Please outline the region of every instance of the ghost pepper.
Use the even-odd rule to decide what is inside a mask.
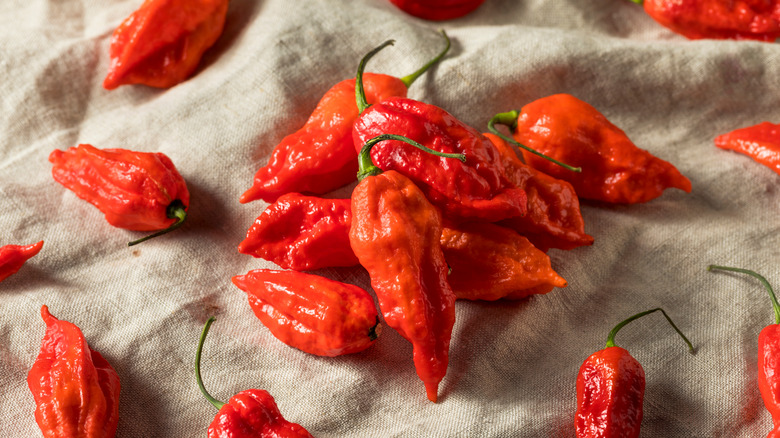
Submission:
[[[720,148],[726,150],[732,150],[743,154],[768,167],[780,175],[780,125],[769,123],[771,122],[764,122],[757,125],[741,128],[715,138],[715,145]]]
[[[32,257],[38,254],[42,247],[44,242],[40,241],[37,243],[25,246],[19,245],[7,245],[0,247],[0,282],[17,272],[24,264],[28,260]]]
[[[390,0],[390,2],[403,11],[413,16],[424,19],[434,21],[450,20],[464,16],[472,12],[482,4],[485,0]]]

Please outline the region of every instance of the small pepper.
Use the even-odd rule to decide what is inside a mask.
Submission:
[[[683,338],[692,354],[694,350],[691,343],[677,327],[663,309],[655,308],[635,315],[621,322],[609,333],[605,348],[594,353],[586,359],[580,368],[577,380],[577,409],[575,417],[576,434],[578,438],[603,438],[610,437],[635,438],[639,436],[640,428],[643,415],[643,400],[645,389],[645,373],[640,363],[624,349],[615,345],[614,337],[621,328],[635,319],[660,310],[676,332]]]
[[[41,307],[41,315],[46,325],[46,331],[39,354],[27,377],[27,381],[36,403],[35,418],[45,438],[114,438],[118,423],[120,382],[118,374],[100,354],[89,347],[80,329],[72,323],[59,320],[49,313],[48,306]]]
[[[311,354],[330,357],[362,351],[373,345],[381,329],[377,312],[372,298],[366,291],[356,286],[343,283],[315,275],[294,271],[283,271],[259,269],[240,276],[235,276],[232,280],[235,285],[248,294],[249,303],[254,313],[276,338],[288,345]]]
[[[735,130],[729,133],[718,136],[715,140],[715,145],[721,149],[732,150],[741,153],[750,157],[780,174],[780,125],[773,124],[768,122],[764,122],[757,125]]]
[[[691,192],[691,183],[671,164],[654,156],[647,151],[637,147],[626,134],[590,105],[568,94],[558,94],[539,99],[524,106],[520,112],[514,111],[497,114],[489,123],[491,132],[521,147],[525,162],[530,166],[551,176],[571,183],[579,197],[613,203],[642,203],[659,197],[667,187],[678,188],[687,192]],[[554,165],[548,160],[540,158],[536,153],[541,153],[570,165],[581,167],[582,172],[574,173]],[[510,126],[515,141],[505,137],[494,128],[495,123]]]
[[[217,400],[207,392],[203,383],[200,370],[201,354],[206,336],[215,318],[211,317],[204,326],[197,349],[195,370],[197,383],[201,392],[208,401],[219,410],[209,427],[206,435],[211,438],[313,438],[309,432],[298,424],[289,422],[283,418],[274,399],[267,391],[255,389],[244,390],[230,398],[227,404]]]
[[[161,153],[138,152],[122,149],[98,149],[86,143],[63,151],[55,150],[49,155],[49,161],[53,163],[52,174],[55,180],[103,212],[108,223],[116,227],[136,231],[159,231],[146,237],[131,242],[127,245],[134,245],[177,229],[185,222],[189,200],[189,193],[185,182],[169,158]]]
[[[25,246],[19,245],[7,245],[0,247],[0,282],[18,271],[24,264],[29,259],[38,254],[42,247],[44,242],[40,241],[37,243]]]
[[[485,0],[390,0],[390,2],[403,11],[413,16],[424,19],[434,21],[450,20],[464,16],[468,14],[480,6]]]
[[[259,169],[255,175],[253,186],[241,196],[240,203],[246,203],[260,199],[272,203],[282,194],[292,192],[312,194],[324,194],[355,181],[357,155],[352,138],[352,127],[358,116],[358,110],[355,105],[355,78],[339,82],[326,92],[303,127],[283,139],[274,149],[267,165]],[[415,72],[402,78],[396,78],[388,75],[366,73],[364,82],[366,97],[370,102],[378,102],[393,96],[406,96],[408,88],[416,79],[445,56],[450,47],[450,40],[442,30],[446,43],[445,49]],[[393,41],[387,41],[364,56],[360,63],[361,71],[370,58]]]
[[[141,7],[124,20],[112,35],[110,50],[111,63],[108,74],[103,83],[104,88],[110,90],[126,84],[142,84],[159,88],[169,88],[183,81],[193,74],[204,52],[214,44],[222,33],[228,7],[228,0],[146,0]]]

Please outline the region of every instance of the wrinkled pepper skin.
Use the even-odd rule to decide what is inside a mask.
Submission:
[[[390,0],[390,2],[403,11],[413,16],[427,20],[434,21],[440,21],[458,18],[468,14],[480,6],[485,0]]]
[[[758,0],[644,0],[644,8],[647,14],[662,25],[690,39],[723,39],[773,41],[780,36],[780,8],[776,1]]]
[[[132,13],[114,32],[111,40],[110,53],[111,62],[108,73],[103,83],[104,89],[111,90],[126,84],[141,84],[158,88],[169,88],[185,80],[194,73],[205,51],[213,45],[222,33],[228,6],[228,0],[146,0],[139,9]]]
[[[484,133],[483,135],[491,141],[500,153],[508,178],[518,187],[526,192],[528,213],[524,216],[512,218],[502,221],[501,225],[514,229],[527,238],[538,248],[543,251],[553,248],[568,250],[593,244],[594,238],[585,232],[584,220],[581,213],[579,199],[573,187],[567,182],[550,176],[523,163],[509,144],[494,134]]]
[[[91,203],[103,213],[109,224],[124,229],[138,231],[155,231],[164,229],[174,224],[177,220],[169,216],[169,208],[180,208],[186,210],[189,204],[189,193],[184,180],[178,172],[170,159],[162,153],[137,152],[123,149],[98,149],[86,143],[63,151],[55,150],[49,155],[49,161],[53,163],[52,174],[55,180],[73,192],[80,198]]]
[[[576,383],[577,397],[577,408],[575,420],[577,438],[605,438],[609,437],[634,438],[639,436],[643,412],[642,406],[645,388],[645,373],[640,363],[630,355],[628,351],[620,347],[614,346],[597,351],[586,359],[580,368]]]
[[[59,320],[50,314],[46,305],[41,307],[41,314],[46,325],[46,331],[39,354],[28,375],[27,381],[36,403],[35,418],[45,438],[114,438],[118,422],[120,382],[117,373],[101,355],[89,347],[80,329],[72,323]]]
[[[780,324],[772,324],[763,328],[759,334],[758,341],[758,385],[761,396],[765,406],[772,416],[774,427],[773,431],[769,433],[768,437],[780,436]]]
[[[394,170],[409,178],[420,187],[432,204],[440,208],[445,216],[454,220],[478,219],[492,222],[507,218],[525,215],[527,202],[525,191],[517,188],[507,179],[500,155],[491,142],[477,131],[461,122],[441,108],[421,102],[404,98],[390,98],[369,107],[358,118],[353,131],[354,143],[357,150],[368,140],[381,134],[393,134],[405,136],[434,150],[447,153],[465,153],[466,163],[429,154],[399,141],[386,141],[376,145],[371,151],[371,159],[376,166],[385,171]]]
[[[42,247],[44,242],[40,241],[37,243],[25,246],[21,245],[7,245],[0,247],[0,282],[14,274],[23,266],[26,261],[38,254]]]
[[[583,168],[581,173],[571,172],[527,151],[523,151],[525,162],[530,166],[551,176],[571,183],[579,197],[604,202],[629,204],[646,202],[659,197],[666,188],[677,188],[687,192],[691,192],[691,183],[671,164],[634,145],[624,132],[610,122],[592,106],[568,94],[558,94],[539,99],[524,106],[517,120],[517,126],[513,134],[516,141],[562,162]]]
[[[267,391],[255,389],[249,389],[234,395],[219,411],[210,425],[207,432],[208,438],[314,438],[309,432],[298,424],[289,422],[283,418],[274,399]]]
[[[748,156],[779,174],[780,174],[780,125],[774,124],[766,122],[757,125],[735,130],[729,133],[718,136],[715,140],[715,145],[720,148],[726,150],[732,150]]]
[[[377,338],[380,329],[378,315],[372,298],[366,291],[356,286],[339,282],[315,275],[300,272],[260,269],[232,278],[233,283],[247,293],[250,305],[254,313],[276,338],[286,344],[311,354],[331,357],[359,352],[371,346]]]
[[[378,175],[366,177],[354,189],[351,200],[353,218],[349,236],[352,249],[369,275],[386,323],[412,343],[414,362],[418,376],[424,383],[428,399],[436,403],[439,383],[445,375],[448,366],[450,341],[455,318],[455,296],[447,281],[447,266],[440,245],[442,229],[441,215],[411,180],[394,171],[387,171]]]
[[[320,269],[327,267],[344,267],[355,266],[359,263],[350,246],[348,234],[351,223],[350,199],[328,199],[302,195],[297,193],[290,193],[281,196],[278,200],[265,209],[249,229],[245,238],[238,247],[239,252],[273,262],[283,268],[299,271]]]

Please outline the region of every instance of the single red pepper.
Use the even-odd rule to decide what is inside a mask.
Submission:
[[[755,0],[630,0],[644,6],[646,13],[663,26],[690,39],[718,39],[755,40],[772,42],[780,36],[780,9],[775,1]]]
[[[621,322],[609,333],[605,348],[596,352],[587,358],[580,368],[577,380],[577,410],[575,416],[575,430],[578,438],[603,438],[610,437],[635,438],[639,436],[640,428],[643,415],[643,400],[645,389],[645,373],[640,363],[624,349],[615,345],[614,337],[621,328],[635,319],[660,310],[674,329],[683,339],[692,354],[694,350],[691,343],[677,327],[663,309],[655,308],[635,315]]]
[[[722,149],[735,151],[741,153],[750,157],[780,174],[780,125],[773,124],[769,122],[764,122],[757,125],[735,130],[729,133],[718,136],[715,140],[715,145]]]
[[[248,295],[249,303],[254,313],[276,338],[288,345],[314,355],[331,357],[363,351],[372,345],[376,340],[381,328],[373,299],[366,291],[356,286],[301,272],[260,269],[232,278],[233,283]]]
[[[267,207],[248,230],[245,238],[238,247],[239,252],[273,262],[283,268],[299,271],[341,266],[354,266],[360,264],[349,246],[348,232],[351,222],[350,199],[328,199],[303,195],[296,193],[281,195],[274,203]]]
[[[267,165],[259,169],[254,177],[254,185],[241,196],[240,203],[246,203],[260,199],[272,203],[282,194],[292,192],[311,194],[324,194],[355,181],[357,155],[352,138],[352,127],[359,114],[355,104],[355,78],[339,82],[326,92],[303,127],[283,139],[275,148]],[[445,49],[415,72],[402,78],[381,74],[365,73],[364,83],[366,98],[371,102],[378,102],[393,96],[406,96],[408,88],[416,79],[445,56],[450,47],[450,40],[442,30],[446,43]],[[364,56],[360,63],[363,68],[370,58],[380,50],[394,41],[387,41]]]
[[[213,45],[222,33],[228,7],[228,0],[146,0],[141,7],[124,20],[112,35],[110,50],[111,63],[108,74],[103,83],[104,88],[110,90],[126,84],[142,84],[159,88],[169,88],[185,80],[194,73],[205,51]]]
[[[122,149],[99,149],[87,144],[81,144],[63,151],[54,149],[48,160],[53,163],[52,174],[55,180],[103,212],[108,223],[116,227],[136,231],[159,231],[128,244],[133,245],[177,229],[185,222],[189,200],[189,193],[185,182],[169,158],[161,153],[138,152]]]
[[[478,8],[485,0],[390,0],[390,2],[403,11],[413,16],[424,19],[434,21],[440,21],[458,18],[466,15]]]
[[[304,428],[298,424],[289,422],[283,418],[274,399],[267,391],[255,389],[244,390],[230,398],[227,404],[216,399],[207,392],[203,383],[200,370],[201,354],[206,336],[215,318],[211,317],[205,324],[200,338],[196,355],[196,365],[195,369],[197,383],[201,392],[208,401],[219,410],[209,427],[206,435],[211,438],[312,438],[311,434]]]
[[[551,176],[571,183],[579,197],[599,201],[628,204],[646,202],[660,196],[666,188],[677,188],[687,192],[691,192],[691,183],[671,164],[654,156],[647,151],[637,147],[626,134],[590,105],[568,94],[558,94],[536,100],[524,106],[520,112],[514,111],[497,114],[489,123],[491,132],[521,147],[525,162],[530,166]],[[538,152],[571,165],[581,167],[583,172],[576,173],[567,171],[545,159],[539,158]],[[510,127],[515,140],[505,137],[495,129],[494,124],[502,124]]]
[[[120,382],[118,374],[100,354],[89,347],[80,329],[72,323],[59,320],[49,313],[48,306],[41,307],[41,315],[46,325],[46,331],[39,354],[28,375],[27,381],[36,404],[35,418],[45,438],[110,438],[115,436],[118,422]]]
[[[44,242],[40,241],[34,244],[24,246],[20,245],[7,245],[0,247],[0,282],[18,271],[24,264],[29,259],[38,254],[42,247]]]

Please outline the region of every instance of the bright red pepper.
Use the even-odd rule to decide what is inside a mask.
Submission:
[[[185,182],[169,158],[161,153],[138,152],[122,149],[98,149],[86,143],[63,151],[55,150],[50,154],[49,161],[53,163],[52,174],[55,180],[72,191],[80,198],[89,202],[103,212],[108,223],[116,227],[137,231],[160,231],[128,244],[133,245],[171,231],[181,226],[186,218],[189,201],[189,193]]]
[[[254,313],[275,337],[286,344],[311,354],[322,356],[335,356],[362,351],[373,345],[381,329],[377,312],[372,298],[366,291],[356,286],[343,283],[315,275],[294,271],[283,271],[260,269],[232,278],[233,283],[247,293],[250,305]]]
[[[254,177],[254,185],[241,196],[240,203],[246,203],[260,199],[272,203],[282,194],[292,192],[324,194],[355,181],[357,155],[352,138],[352,127],[359,113],[355,103],[355,79],[347,79],[333,86],[322,98],[304,126],[286,137],[276,146],[267,165],[259,169]],[[408,88],[413,82],[446,54],[450,47],[450,41],[443,31],[447,44],[443,51],[413,74],[400,78],[379,74],[365,73],[364,82],[366,98],[373,103],[395,96],[406,96]],[[369,52],[360,62],[361,69],[375,53],[393,42],[389,41]]]
[[[639,436],[640,428],[643,415],[643,398],[645,390],[645,373],[640,363],[624,349],[615,345],[614,337],[621,328],[635,319],[660,310],[671,325],[687,344],[690,352],[694,352],[690,342],[661,308],[656,308],[635,315],[619,323],[609,334],[605,348],[594,353],[586,359],[580,368],[577,380],[577,410],[575,416],[575,430],[578,438],[606,438],[610,437],[635,438]]]
[[[735,130],[729,133],[718,136],[715,140],[715,145],[721,149],[732,150],[746,155],[776,172],[780,174],[780,125],[773,124],[768,122],[764,122],[757,125]]]
[[[226,403],[217,400],[207,392],[202,381],[200,369],[201,354],[206,335],[215,318],[211,317],[205,324],[200,339],[196,355],[196,378],[199,388],[206,399],[219,410],[209,427],[207,433],[208,438],[312,438],[311,434],[299,424],[289,422],[283,418],[274,399],[267,391],[255,389],[244,390],[235,395]]]
[[[42,247],[44,242],[40,241],[37,243],[25,246],[19,245],[7,245],[0,247],[0,282],[18,271],[24,264],[28,260],[32,257],[38,254]]]
[[[35,418],[45,438],[114,438],[118,422],[120,382],[117,373],[101,355],[89,347],[80,329],[72,323],[59,320],[49,313],[48,306],[41,307],[41,314],[46,326],[46,332],[42,342],[40,352],[28,375],[27,381],[36,403]]]
[[[482,4],[485,0],[390,0],[392,4],[407,13],[416,17],[433,21],[438,21],[454,19],[467,15]]]
[[[110,50],[111,63],[108,74],[103,83],[104,88],[110,90],[126,84],[144,84],[152,87],[165,88],[171,87],[183,81],[193,74],[204,52],[214,44],[222,33],[228,7],[228,0],[146,0],[139,9],[132,13],[113,33]]]

